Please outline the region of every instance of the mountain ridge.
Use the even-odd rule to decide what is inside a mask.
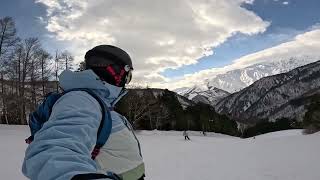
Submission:
[[[288,59],[277,60],[270,62],[257,63],[247,67],[228,71],[225,73],[219,74],[212,78],[207,80],[206,82],[209,86],[213,86],[227,91],[233,93],[239,91],[244,88],[247,87],[261,78],[278,74],[287,72],[298,67],[317,61],[319,58],[313,58],[306,56],[307,57],[297,58],[293,57]]]
[[[253,119],[268,119],[273,121],[279,118],[285,117],[292,118],[297,118],[301,121],[301,117],[297,117],[285,116],[285,112],[281,113],[283,111],[279,108],[292,100],[297,99],[313,91],[313,92],[317,93],[320,86],[320,61],[315,62],[299,67],[288,72],[262,78],[246,88],[238,92],[234,93],[218,102],[215,107],[216,111],[223,114],[227,114],[238,121],[256,121]],[[289,104],[282,108],[288,108],[290,104]],[[297,110],[291,107],[292,111],[297,111]],[[305,113],[301,109],[300,113]],[[273,113],[277,110],[277,114]],[[300,108],[305,109],[305,106]]]
[[[192,88],[178,92],[177,93],[195,102],[196,103],[200,102],[205,103],[211,105],[215,105],[218,101],[227,96],[231,94],[230,93],[221,89],[214,87],[208,87],[210,86],[205,87],[193,86]]]
[[[277,60],[270,62],[257,63],[247,67],[233,70],[220,74],[218,74],[213,77],[206,80],[205,84],[198,84],[193,86],[189,88],[188,87],[180,88],[173,90],[179,94],[184,96],[191,100],[197,102],[201,102],[215,106],[221,100],[232,93],[238,92],[254,83],[259,80],[263,78],[268,77],[279,74],[285,73],[291,70],[296,68],[316,61],[315,58],[306,56],[301,58],[291,58],[283,60]],[[216,89],[220,89],[220,93],[215,93]]]

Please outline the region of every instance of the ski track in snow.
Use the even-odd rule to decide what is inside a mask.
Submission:
[[[261,135],[254,138],[242,139],[214,133],[210,133],[205,137],[200,135],[200,132],[188,132],[192,141],[186,141],[183,139],[182,132],[171,131],[167,132],[159,131],[142,131],[136,132],[140,140],[146,165],[146,172],[147,180],[251,180],[320,180],[319,164],[320,160],[319,152],[320,146],[320,133],[309,135],[302,135],[300,130],[288,130]],[[1,161],[0,170],[1,179],[25,180],[21,172],[21,165],[27,145],[24,143],[24,139],[29,135],[29,129],[25,126],[10,126],[0,125],[0,138],[1,142],[0,149],[0,157]]]

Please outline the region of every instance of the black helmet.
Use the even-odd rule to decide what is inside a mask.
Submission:
[[[117,47],[110,45],[99,45],[88,51],[85,56],[85,69],[91,69],[103,80],[111,84],[116,86],[123,87],[131,81],[132,76],[131,72],[133,69],[132,62],[130,56],[123,50]]]
[[[129,55],[123,50],[117,47],[110,45],[99,45],[88,51],[85,56],[85,61],[86,69],[89,69],[93,67],[105,67],[111,64],[116,64],[121,66],[125,66],[127,65],[132,69],[134,68],[133,67],[131,59]]]

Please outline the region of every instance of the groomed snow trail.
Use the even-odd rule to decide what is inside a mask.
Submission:
[[[289,130],[262,135],[255,138],[243,139],[214,133],[210,133],[205,137],[200,135],[200,132],[189,132],[191,141],[186,141],[183,139],[182,132],[144,131],[137,132],[138,136],[140,140],[146,165],[146,175],[148,180],[320,180],[319,164],[320,160],[320,133],[309,135],[302,135],[300,130]],[[25,149],[27,146],[23,141],[29,134],[27,126],[10,126],[0,125],[0,139],[2,143],[0,145],[0,171],[1,179],[8,179],[23,180],[25,179],[21,173],[21,165],[23,158]]]

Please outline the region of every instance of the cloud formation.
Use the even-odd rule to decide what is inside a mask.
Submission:
[[[255,53],[244,56],[238,59],[234,60],[232,64],[221,68],[214,68],[201,71],[193,74],[189,74],[177,79],[169,81],[165,84],[157,84],[157,86],[164,86],[173,89],[183,87],[190,87],[196,84],[205,83],[207,80],[212,78],[219,74],[222,74],[232,70],[244,68],[255,64],[273,61],[278,61],[285,60],[289,59],[293,57],[298,58],[304,58],[308,57],[315,61],[320,59],[320,29],[318,26],[314,26],[310,31],[297,35],[293,40]]]
[[[215,48],[232,36],[236,33],[240,33],[251,35],[264,32],[269,25],[269,22],[265,22],[259,16],[241,6],[245,3],[253,3],[253,0],[167,0],[158,1],[142,0],[137,1],[129,0],[46,0],[38,0],[35,2],[43,4],[47,7],[46,27],[49,32],[53,33],[56,39],[63,41],[68,42],[72,51],[76,53],[77,60],[81,60],[87,50],[99,44],[114,44],[124,49],[129,52],[133,59],[135,68],[134,77],[135,82],[145,83],[151,86],[159,85],[171,81],[171,80],[160,75],[166,68],[176,68],[186,65],[197,63],[198,59],[212,54]]]
[[[288,1],[285,1],[281,4],[286,5],[290,4],[289,3]]]

